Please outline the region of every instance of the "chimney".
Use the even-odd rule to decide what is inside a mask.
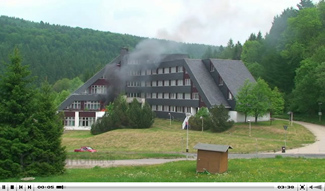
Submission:
[[[127,54],[128,52],[128,48],[126,47],[124,47],[120,49],[120,55],[123,56]]]
[[[120,62],[116,65],[119,67],[121,67],[121,65],[125,65],[127,63],[127,59],[128,49],[127,47],[124,47],[120,49]]]

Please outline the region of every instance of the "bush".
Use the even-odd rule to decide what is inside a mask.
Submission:
[[[150,104],[146,103],[142,106],[135,98],[129,106],[125,98],[121,95],[113,101],[107,108],[107,111],[104,116],[91,126],[91,134],[95,135],[106,132],[112,130],[124,128],[133,128],[137,129],[148,128],[152,125],[154,121],[155,113],[151,109]]]
[[[207,120],[206,124],[210,127],[211,131],[216,132],[221,132],[225,131],[229,129],[233,126],[234,122],[233,121],[229,121],[230,116],[228,114],[228,110],[222,105],[218,106],[214,106],[214,107],[210,109],[210,116],[211,120]]]

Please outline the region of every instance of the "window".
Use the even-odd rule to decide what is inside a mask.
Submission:
[[[164,68],[164,73],[167,74],[169,73],[169,68]]]
[[[156,111],[157,107],[156,109],[156,105],[152,105],[152,111]]]
[[[152,87],[158,86],[157,85],[157,81],[152,81]]]
[[[164,99],[169,99],[169,93],[164,93]]]
[[[79,101],[75,101],[67,108],[70,109],[81,109],[81,102]]]
[[[162,111],[162,105],[158,105],[158,106],[157,110],[160,111]]]
[[[211,62],[210,64],[210,72],[214,72],[215,70],[215,68]]]
[[[178,73],[183,72],[183,66],[178,66],[178,72],[180,72]]]
[[[185,86],[190,86],[191,84],[191,80],[187,78],[186,80],[185,78]]]
[[[157,70],[155,69],[153,69],[152,72],[153,75],[157,74]]]
[[[164,86],[169,86],[169,80],[165,80],[164,82]]]
[[[171,69],[170,73],[176,73],[176,67],[171,67]]]
[[[158,81],[158,86],[163,86],[163,81],[161,80]]]
[[[176,99],[176,93],[170,93],[170,99]]]
[[[176,86],[176,80],[171,80],[170,82],[170,86]]]
[[[152,72],[149,68],[146,72],[147,75],[151,75],[152,73]]]
[[[183,99],[183,93],[177,93],[177,99]]]
[[[151,98],[151,93],[146,93],[146,98]]]
[[[185,99],[191,99],[191,94],[189,93],[185,93]]]
[[[170,112],[176,112],[176,107],[174,106],[170,106]]]
[[[151,81],[146,81],[146,87],[151,87]]]
[[[66,117],[65,120],[65,126],[75,126],[75,117]]]
[[[141,87],[145,87],[145,81],[141,81]]]
[[[163,74],[163,68],[158,68],[158,74]]]
[[[164,107],[164,111],[169,111],[169,106],[165,105]]]
[[[146,71],[144,70],[142,70],[140,71],[142,76],[146,75]]]
[[[182,113],[183,111],[183,107],[178,106],[176,109],[177,109],[177,112]]]
[[[84,127],[89,127],[95,122],[95,118],[93,117],[80,117],[79,120],[79,126]]]
[[[163,93],[158,93],[158,98],[161,99],[163,98]]]
[[[152,93],[152,98],[157,98],[157,93]]]
[[[106,86],[102,85],[92,85],[91,88],[91,94],[105,94],[107,93],[106,89],[107,90]]]
[[[199,100],[199,96],[198,92],[196,92],[192,94],[192,99],[195,100]]]
[[[183,80],[178,80],[177,83],[178,86],[183,86],[184,84],[183,85]]]
[[[100,109],[100,105],[99,101],[87,101],[84,103],[84,107],[85,109],[94,110],[99,110]]]
[[[231,92],[229,91],[228,95],[228,99],[231,100],[233,99],[233,96]]]
[[[191,113],[191,107],[184,107],[185,113]]]
[[[222,80],[221,76],[219,76],[219,86],[222,86],[224,83],[223,78]]]

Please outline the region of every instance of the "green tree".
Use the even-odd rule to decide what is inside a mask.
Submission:
[[[66,157],[65,148],[61,145],[61,141],[63,133],[63,116],[61,113],[57,114],[57,110],[54,104],[54,96],[53,91],[50,85],[46,81],[42,86],[40,91],[37,95],[37,110],[33,117],[34,123],[32,127],[29,132],[29,144],[33,145],[32,153],[32,157],[33,161],[26,169],[34,176],[39,175],[47,175],[60,174],[65,171],[65,161]]]
[[[21,63],[21,58],[18,49],[16,48],[10,58],[10,64],[7,64],[3,74],[0,78],[0,116],[1,114],[0,123],[0,142],[1,140],[0,149],[0,178],[7,178],[20,175],[25,174],[25,168],[28,164],[21,162],[24,157],[30,153],[32,148],[30,144],[28,144],[29,140],[28,131],[29,133],[29,124],[31,124],[33,120],[33,114],[35,110],[33,97],[35,93],[34,89],[30,87],[30,83],[33,81],[30,75],[30,71],[28,70],[28,66],[23,66]]]
[[[198,111],[194,116],[190,117],[189,122],[190,126],[190,130],[202,131],[202,126],[204,130],[209,130],[209,126],[204,124],[206,120],[206,122],[212,119],[211,118],[208,108],[204,107],[201,107]],[[210,123],[206,123],[208,124]]]
[[[155,116],[155,114],[152,110],[150,105],[146,102],[142,105],[141,112],[142,116],[138,122],[140,124],[136,125],[139,126],[141,128],[149,128],[153,125]]]
[[[201,117],[205,117],[203,118],[209,117],[210,113],[209,115],[209,111],[207,107],[201,107],[196,114],[196,116],[200,118]]]
[[[41,93],[35,90],[31,85],[34,79],[30,77],[30,72],[27,65],[23,67],[21,57],[17,48],[10,57],[11,62],[7,67],[0,79],[0,112],[1,116],[0,123],[0,178],[7,178],[16,176],[45,175],[62,173],[65,165],[65,159],[64,148],[61,147],[62,122],[56,114],[56,110],[53,105],[52,98],[49,93],[42,89]],[[51,89],[48,84],[47,90]]]
[[[228,116],[228,110],[222,105],[218,105],[220,106],[215,106],[209,109],[211,115],[210,120],[206,120],[205,124],[213,132],[221,132],[225,131],[229,129],[233,126],[234,122],[229,120],[230,118],[229,114]]]
[[[133,128],[137,129],[146,128],[141,126],[142,125],[140,121],[143,116],[142,115],[141,107],[141,103],[138,102],[136,98],[135,97],[129,106],[127,113],[130,124],[130,127]]]
[[[324,89],[325,85],[325,62],[323,62],[315,69],[316,77],[316,85],[319,87],[320,91],[320,95],[318,96],[318,100],[316,101],[323,103],[325,103],[325,87]]]
[[[310,8],[315,7],[315,6],[311,0],[301,0],[299,4],[297,4],[297,6],[299,9],[300,10],[307,8]]]
[[[270,105],[270,109],[269,107],[271,118],[272,116],[272,114],[282,114],[284,110],[284,100],[283,96],[280,91],[279,91],[277,87],[276,88],[275,86],[270,95],[270,100],[271,104]]]
[[[263,116],[268,112],[271,107],[271,102],[270,98],[271,94],[271,91],[268,85],[265,81],[260,78],[256,81],[258,82],[252,87],[251,96],[252,94],[252,104],[250,107],[250,112],[255,118],[255,122],[257,122],[258,117],[262,117]]]
[[[317,108],[317,101],[320,94],[320,92],[323,88],[318,86],[317,81],[316,67],[317,69],[318,67],[318,63],[309,59],[305,59],[307,60],[302,61],[301,65],[297,70],[297,74],[295,80],[295,88],[292,93],[293,95],[293,99],[291,103],[291,109],[292,109],[297,112],[302,113],[314,113]]]
[[[237,95],[236,96],[236,111],[243,113],[245,116],[245,122],[247,121],[247,117],[250,112],[251,114],[251,110],[252,106],[254,103],[252,92],[254,85],[253,83],[248,80],[245,80],[244,84],[239,90]]]

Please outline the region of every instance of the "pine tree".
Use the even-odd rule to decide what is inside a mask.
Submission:
[[[63,132],[63,128],[62,121],[56,113],[56,109],[54,105],[54,100],[51,93],[51,88],[48,84],[43,87],[41,92],[30,86],[34,79],[30,77],[30,72],[27,66],[21,65],[21,58],[17,49],[15,49],[13,55],[10,57],[11,63],[7,65],[4,75],[0,77],[0,143],[0,178],[5,178],[21,176],[47,175],[61,173],[64,169],[65,157],[64,148],[61,147],[61,136]]]
[[[27,170],[31,170],[30,173],[34,172],[38,175],[44,175],[59,174],[64,172],[65,161],[66,157],[65,148],[61,146],[61,139],[63,132],[63,125],[62,116],[59,112],[58,115],[54,103],[54,95],[51,87],[46,81],[42,86],[40,91],[37,95],[37,102],[38,100],[37,110],[34,116],[34,128],[31,128],[29,135],[31,139],[30,144],[34,145],[33,146],[33,163],[29,165]]]
[[[33,80],[30,76],[30,71],[28,70],[28,66],[23,66],[21,63],[21,58],[18,49],[15,49],[13,53],[10,57],[10,63],[6,64],[6,69],[0,77],[0,143],[0,178],[7,178],[23,174],[25,170],[26,164],[24,161],[30,153],[32,148],[32,146],[28,143],[30,139],[28,135],[29,126],[32,124],[34,111],[34,103],[33,97],[35,90],[29,86]]]

